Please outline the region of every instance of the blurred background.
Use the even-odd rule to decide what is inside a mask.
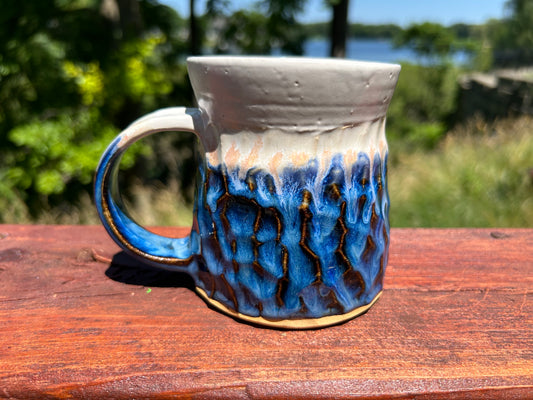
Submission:
[[[3,0],[0,16],[0,223],[94,224],[99,222],[91,199],[93,174],[102,151],[123,128],[140,116],[163,106],[193,106],[193,94],[188,82],[185,59],[190,54],[285,54],[319,57],[334,57],[402,63],[402,73],[388,113],[387,132],[390,150],[389,181],[392,226],[449,227],[533,227],[533,0],[435,0],[431,2],[372,0]],[[121,184],[132,215],[146,225],[190,225],[195,165],[193,134],[167,132],[150,137],[129,149],[122,163]]]

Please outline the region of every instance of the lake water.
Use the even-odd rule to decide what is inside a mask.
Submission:
[[[420,57],[410,49],[406,48],[395,48],[391,41],[383,39],[349,39],[347,43],[347,51],[346,58],[368,61],[385,62],[391,63],[404,61],[419,64],[426,64],[431,63],[426,59]],[[305,42],[304,47],[304,55],[310,57],[329,57],[329,41],[324,39],[312,39]],[[453,61],[458,64],[465,64],[468,60],[468,56],[464,53],[456,53],[453,58]]]

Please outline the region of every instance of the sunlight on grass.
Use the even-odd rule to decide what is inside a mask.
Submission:
[[[427,151],[415,151],[410,154],[403,152],[395,158],[396,162],[389,167],[389,189],[391,200],[391,226],[396,227],[409,226],[434,227],[533,227],[533,120],[529,117],[490,124],[475,122],[450,132],[435,150]]]
[[[154,186],[150,187],[137,184],[133,186],[131,199],[126,202],[126,206],[132,218],[143,226],[191,226],[193,218],[192,215],[192,204],[188,204],[184,198],[180,193],[179,187],[179,183],[172,181],[167,185],[160,183]]]

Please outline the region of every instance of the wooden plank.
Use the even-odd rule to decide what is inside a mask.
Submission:
[[[262,398],[355,398],[520,399],[533,398],[533,305],[533,230],[439,229],[392,229],[391,250],[384,295],[368,313],[343,325],[312,331],[283,331],[260,328],[237,322],[207,307],[193,290],[192,280],[185,275],[150,269],[120,252],[101,227],[69,226],[0,226],[0,397],[9,398],[131,398],[135,397]],[[166,234],[185,235],[185,229],[160,228]]]

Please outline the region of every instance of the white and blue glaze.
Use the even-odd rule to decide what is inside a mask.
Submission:
[[[137,120],[112,142],[102,157],[96,173],[95,198],[98,212],[108,233],[126,251],[155,266],[188,273],[193,277],[199,294],[211,305],[237,318],[267,326],[298,329],[326,326],[345,321],[367,310],[381,294],[388,255],[389,233],[387,179],[387,145],[385,137],[385,115],[401,68],[396,65],[333,60],[251,57],[195,57],[188,60],[189,75],[200,107],[163,109]],[[123,206],[117,184],[117,173],[121,156],[132,143],[152,133],[177,130],[193,132],[201,139],[192,230],[187,237],[178,239],[159,236],[143,228],[129,217]]]
[[[152,264],[160,267],[165,261],[168,265],[183,264],[175,259],[189,259],[193,251],[199,250],[192,245],[191,235],[184,238],[170,238],[154,234],[134,222],[125,210],[118,191],[116,176],[121,156],[124,150],[119,147],[120,137],[117,137],[108,147],[101,159],[95,177],[94,194],[97,211],[108,233],[122,248],[129,252],[141,257]]]
[[[205,163],[200,164],[194,215],[195,223],[191,234],[185,238],[169,238],[153,234],[132,221],[113,194],[114,188],[107,186],[105,175],[114,173],[110,167],[110,160],[120,156],[115,140],[103,157],[96,176],[95,193],[98,211],[108,232],[123,249],[140,257],[154,265],[170,269],[181,268],[193,276],[197,285],[211,298],[240,314],[272,320],[320,318],[331,315],[342,315],[369,303],[381,292],[388,252],[389,232],[386,175],[386,153],[383,160],[377,152],[372,160],[362,152],[347,172],[341,155],[334,156],[325,174],[319,174],[318,160],[311,160],[307,165],[297,168],[285,167],[277,180],[262,169],[252,169],[243,174],[237,169],[228,172],[223,166],[212,167]]]
[[[382,289],[383,274],[387,262],[389,230],[386,179],[386,156],[383,161],[377,152],[371,163],[368,155],[361,153],[348,175],[345,171],[341,155],[334,156],[325,176],[320,177],[317,160],[311,161],[304,167],[284,169],[280,176],[281,187],[276,187],[271,174],[261,170],[248,170],[243,180],[238,170],[229,172],[221,168],[203,167],[200,171],[202,184],[198,188],[195,214],[202,253],[197,255],[197,284],[212,298],[240,313],[272,320],[292,318],[316,318],[347,313],[372,301]]]

